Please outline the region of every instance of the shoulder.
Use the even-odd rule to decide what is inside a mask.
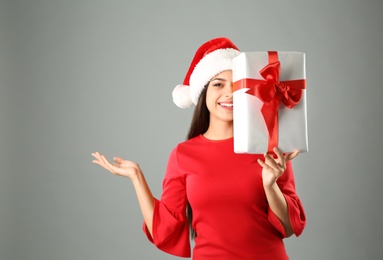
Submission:
[[[178,151],[178,152],[186,150],[195,149],[193,148],[199,147],[203,144],[204,140],[205,139],[200,135],[197,136],[182,142],[177,145],[173,150],[174,151]]]
[[[192,138],[184,141],[178,144],[179,145],[187,145],[199,143],[203,142],[204,139],[202,135],[198,135],[198,136]]]
[[[164,177],[168,179],[175,178],[179,178],[184,176],[184,171],[185,167],[188,168],[187,165],[189,165],[192,158],[196,151],[195,147],[201,147],[198,145],[199,141],[198,135],[197,137],[190,139],[180,143],[174,147],[169,156],[167,167],[166,177]]]
[[[174,161],[178,162],[180,160],[182,161],[187,158],[199,151],[201,151],[201,144],[202,146],[204,141],[203,139],[200,135],[198,136],[190,139],[177,144],[173,149],[170,154],[170,160],[174,162]]]

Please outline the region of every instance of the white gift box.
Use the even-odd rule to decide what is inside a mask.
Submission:
[[[241,153],[262,154],[266,152],[271,152],[273,147],[276,146],[286,153],[296,150],[303,152],[308,152],[307,118],[306,97],[305,81],[306,77],[305,72],[305,54],[301,52],[244,52],[233,59],[233,78],[234,88],[233,99],[234,153]],[[294,105],[291,105],[284,97],[289,95],[293,95]],[[269,129],[275,123],[275,132]],[[271,103],[273,103],[274,111],[272,114]],[[261,92],[265,89],[269,90],[265,92]],[[262,97],[266,96],[269,100]]]

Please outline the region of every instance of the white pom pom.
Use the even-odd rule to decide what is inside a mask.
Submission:
[[[174,89],[172,93],[173,101],[178,107],[183,108],[187,108],[193,106],[193,103],[190,96],[190,87],[185,85],[177,85]]]

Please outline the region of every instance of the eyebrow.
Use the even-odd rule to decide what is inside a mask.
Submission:
[[[213,81],[217,80],[226,81],[226,79],[220,78],[215,78],[211,80]]]

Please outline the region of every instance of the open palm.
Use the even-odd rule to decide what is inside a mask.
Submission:
[[[113,158],[114,162],[113,164],[108,161],[105,156],[99,153],[100,152],[94,152],[96,153],[92,153],[92,156],[96,159],[92,161],[92,162],[99,165],[109,171],[115,175],[117,175],[130,178],[131,179],[137,176],[138,172],[140,171],[140,168],[138,164],[134,162],[122,159],[123,158],[115,157]]]

